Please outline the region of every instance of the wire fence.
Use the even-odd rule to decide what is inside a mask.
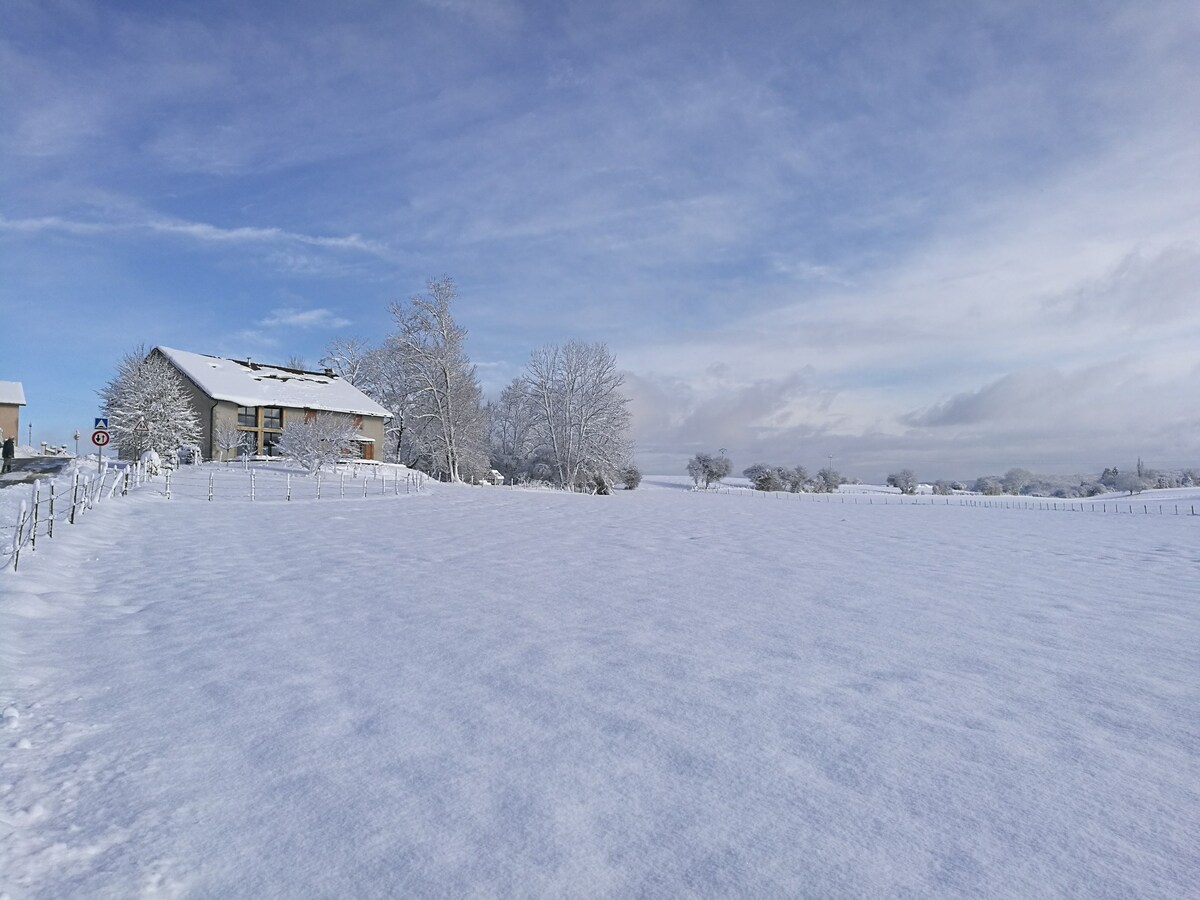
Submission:
[[[827,494],[779,491],[762,491],[750,489],[722,489],[718,491],[699,489],[697,493],[739,493],[751,499],[791,499],[856,505],[952,506],[997,509],[1147,515],[1198,516],[1198,504],[1189,499],[1185,501],[1141,502],[1135,499],[1095,501],[1040,499],[1000,499],[996,498],[934,495],[866,494]]]
[[[430,477],[419,472],[397,468],[352,465],[340,468],[332,473],[318,472],[312,475],[275,469],[209,466],[185,467],[165,474],[159,486],[159,492],[168,499],[179,498],[204,501],[289,502],[293,500],[362,499],[374,496],[394,496],[421,492]]]
[[[301,474],[273,468],[230,467],[197,465],[156,473],[140,462],[126,466],[106,464],[98,473],[74,472],[51,479],[34,480],[29,498],[20,501],[13,524],[0,525],[0,571],[19,568],[22,552],[36,552],[39,540],[53,539],[57,529],[74,524],[101,502],[135,492],[156,494],[165,498],[207,501],[288,502],[295,500],[329,500],[392,496],[422,492],[430,477],[415,471],[354,464],[331,473]]]
[[[23,550],[36,552],[38,539],[54,538],[56,528],[75,524],[99,503],[142,489],[150,482],[145,466],[141,462],[125,466],[104,466],[95,474],[75,470],[68,475],[33,481],[29,500],[20,500],[14,524],[0,526],[0,571],[10,568],[17,570]]]

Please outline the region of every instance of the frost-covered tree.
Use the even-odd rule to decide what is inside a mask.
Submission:
[[[376,350],[366,341],[360,338],[334,338],[326,347],[325,354],[320,360],[320,365],[329,369],[345,381],[365,391],[373,386],[373,371],[376,361]]]
[[[837,491],[842,481],[840,474],[832,468],[827,467],[820,469],[814,481],[814,491],[818,493],[832,493]]]
[[[1146,480],[1136,472],[1128,472],[1118,475],[1113,486],[1115,490],[1127,492],[1131,495],[1135,493],[1139,493],[1147,487]]]
[[[589,490],[604,494],[628,459],[630,448],[628,437],[630,422],[627,399],[621,392],[624,380],[616,365],[615,358],[604,344],[571,341],[564,345],[548,345],[533,352],[520,383],[529,418],[529,444],[532,456],[544,460],[555,483],[568,490]]]
[[[231,420],[222,420],[215,428],[213,434],[213,444],[222,451],[222,458],[227,459],[232,455],[236,455],[248,446],[249,438],[247,432],[238,429],[235,422]]]
[[[526,475],[530,462],[533,421],[531,405],[523,379],[515,379],[505,389],[497,402],[488,404],[486,408],[487,415],[491,465],[510,479]]]
[[[718,483],[730,474],[732,467],[730,459],[722,453],[714,454],[698,453],[687,463],[687,472],[697,488],[703,486],[706,490],[714,483]]]
[[[313,475],[326,466],[331,467],[344,458],[353,445],[357,434],[357,429],[350,418],[329,413],[320,413],[305,421],[297,420],[286,422],[276,446],[281,455],[296,462]]]
[[[180,448],[198,443],[201,432],[199,418],[181,376],[171,363],[158,352],[146,353],[143,345],[120,359],[116,375],[99,393],[102,408],[109,419],[109,429],[121,457],[135,459],[149,451],[155,451],[162,459],[175,460]]]
[[[912,495],[916,493],[917,485],[917,480],[915,475],[911,469],[903,469],[901,471],[888,475],[886,483],[890,486],[898,488],[902,494]]]
[[[1003,493],[1002,480],[1000,476],[994,475],[982,476],[975,481],[973,489],[976,493],[993,496]]]
[[[1012,468],[1007,471],[1001,481],[1001,486],[1004,492],[1009,494],[1018,495],[1032,492],[1028,489],[1037,480],[1037,476],[1027,470],[1020,468]]]
[[[809,476],[805,467],[801,465],[798,465],[792,469],[784,469],[782,477],[787,490],[793,493],[802,492],[809,480]]]
[[[382,376],[399,385],[403,429],[415,431],[423,451],[417,461],[433,475],[452,481],[472,480],[487,470],[486,436],[481,389],[465,349],[466,331],[455,322],[450,307],[457,295],[452,278],[427,281],[427,294],[414,295],[405,303],[395,303],[390,307],[397,329],[386,341],[381,361]],[[403,447],[404,434],[397,445]]]

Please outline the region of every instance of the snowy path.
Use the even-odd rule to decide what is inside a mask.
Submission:
[[[1194,518],[1093,516],[952,508],[777,503],[649,489],[608,499],[442,486],[412,497],[254,505],[136,497],[95,509],[88,522],[0,579],[0,706],[12,704],[0,749],[0,890],[21,897],[720,896],[1195,896],[1200,862],[1200,531]]]

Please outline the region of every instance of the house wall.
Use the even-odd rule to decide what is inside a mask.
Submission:
[[[212,443],[212,435],[221,423],[228,422],[236,427],[238,407],[235,403],[224,401],[213,402],[204,395],[203,400],[212,408],[207,420],[206,442],[202,446],[207,457],[220,460],[226,458],[221,450]],[[383,417],[363,415],[361,425],[356,429],[363,435],[374,439],[373,458],[377,460],[382,457],[384,437],[384,421]],[[304,421],[308,410],[286,406],[282,407],[284,427],[291,422]],[[357,416],[347,413],[330,412],[335,418],[354,420]]]
[[[13,437],[19,445],[20,442],[19,429],[19,414],[20,406],[13,404],[0,404],[0,432],[2,432],[2,439]]]
[[[378,461],[384,461],[384,418],[375,416],[363,416],[362,424],[359,430],[362,434],[374,439],[373,452],[373,458]]]

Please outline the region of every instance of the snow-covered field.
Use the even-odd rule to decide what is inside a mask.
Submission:
[[[181,489],[170,502],[148,491],[97,507],[0,579],[0,891],[11,897],[259,896],[1196,897],[1200,844],[1200,516],[1112,515],[953,506],[812,502],[743,492],[689,493],[675,480],[649,478],[639,491],[601,498],[537,491],[442,486],[357,499],[210,503]]]

